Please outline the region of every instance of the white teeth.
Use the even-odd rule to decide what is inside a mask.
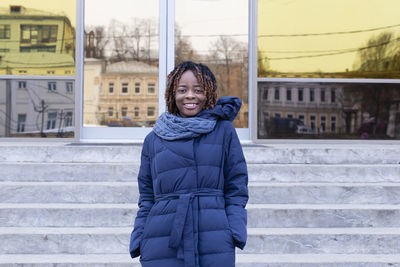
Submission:
[[[195,107],[197,105],[195,104],[185,104],[185,106],[190,107]]]

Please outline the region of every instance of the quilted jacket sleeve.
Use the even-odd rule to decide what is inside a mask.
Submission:
[[[154,199],[152,179],[151,174],[151,166],[148,147],[149,143],[146,137],[143,146],[141,156],[141,163],[138,176],[138,180],[139,192],[140,194],[138,203],[139,209],[136,216],[134,224],[134,228],[131,234],[129,250],[132,258],[136,257],[140,255],[140,243],[141,241],[145,223],[150,210],[154,203]]]
[[[248,180],[247,167],[243,153],[242,148],[235,130],[231,123],[227,133],[227,137],[224,167],[224,171],[225,183],[224,187],[225,199],[225,209],[235,245],[241,249],[243,249],[246,243],[247,237],[247,212],[245,208],[248,200]]]

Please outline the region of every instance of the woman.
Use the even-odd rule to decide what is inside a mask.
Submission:
[[[231,121],[236,117],[242,103],[237,97],[222,97],[217,101],[215,77],[207,66],[190,62],[182,62],[168,76],[168,82],[165,95],[168,110],[159,117],[152,131],[145,139],[143,146],[138,181],[140,194],[138,211],[130,241],[130,253],[132,258],[141,255],[140,261],[143,267],[227,267],[235,265],[235,246],[243,249],[247,236],[246,228],[247,218],[245,207],[248,199],[247,178],[247,169],[241,146]]]

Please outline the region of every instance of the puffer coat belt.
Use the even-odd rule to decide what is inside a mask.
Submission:
[[[158,195],[155,196],[155,201],[171,200],[178,199],[177,207],[169,240],[169,247],[177,249],[177,258],[184,260],[184,267],[196,267],[196,261],[197,247],[194,246],[194,234],[193,215],[192,200],[197,197],[206,196],[224,197],[224,191],[217,189],[207,189],[209,188],[187,193],[170,193]]]

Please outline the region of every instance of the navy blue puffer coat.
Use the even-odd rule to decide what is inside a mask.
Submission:
[[[248,199],[247,178],[247,169],[241,146],[235,130],[231,122],[236,115],[240,107],[233,105],[229,113],[222,114],[218,109],[208,111],[219,117],[214,129],[210,133],[201,135],[195,138],[170,141],[161,138],[152,131],[145,139],[142,151],[140,168],[138,178],[140,196],[139,201],[139,208],[130,240],[130,252],[132,258],[141,255],[140,260],[143,267],[226,267],[235,266],[235,246],[242,249],[245,245],[247,236],[246,228],[247,222],[247,214],[245,208]]]

